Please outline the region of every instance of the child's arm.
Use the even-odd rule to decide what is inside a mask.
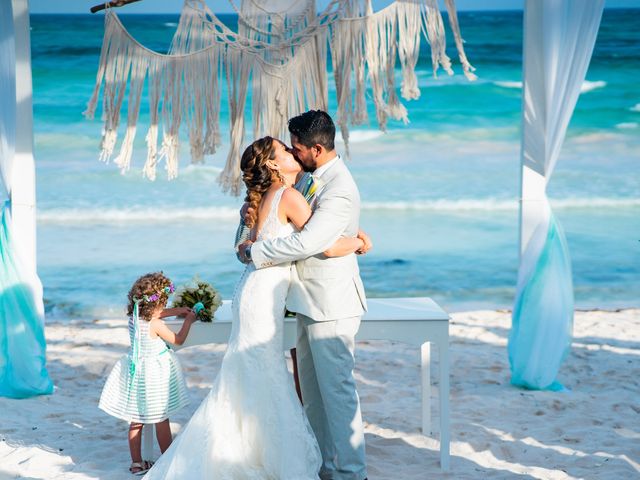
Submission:
[[[192,324],[196,321],[196,314],[191,310],[186,316],[179,333],[172,332],[161,319],[154,319],[150,321],[152,332],[167,342],[176,345],[181,345],[185,342]]]
[[[174,316],[182,317],[186,317],[191,311],[191,309],[187,307],[177,307],[175,308],[166,308],[160,313],[159,317],[162,318]]]

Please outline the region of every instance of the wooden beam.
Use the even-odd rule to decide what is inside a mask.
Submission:
[[[140,1],[142,0],[115,0],[94,6],[90,8],[91,13],[95,13],[99,11],[104,10],[107,8],[121,7],[128,4]]]

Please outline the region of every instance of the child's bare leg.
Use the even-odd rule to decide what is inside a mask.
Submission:
[[[129,428],[128,437],[130,451],[132,462],[142,462],[141,447],[141,441],[143,424],[139,423],[131,423]]]
[[[169,419],[166,420],[156,424],[156,435],[161,452],[164,453],[169,447],[172,441],[172,436],[170,426]]]

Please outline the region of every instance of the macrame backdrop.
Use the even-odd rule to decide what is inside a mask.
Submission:
[[[200,0],[186,0],[168,54],[159,54],[144,47],[129,34],[112,9],[106,11],[104,36],[95,88],[85,113],[88,118],[94,117],[101,88],[104,125],[100,158],[107,162],[114,156],[121,113],[127,95],[126,131],[114,162],[124,172],[130,168],[144,82],[148,84],[150,123],[146,137],[148,154],[143,169],[144,177],[155,179],[157,165],[164,160],[170,180],[178,175],[179,132],[183,124],[188,132],[192,162],[200,163],[221,144],[220,119],[221,92],[225,81],[230,121],[230,147],[225,167],[218,179],[224,190],[238,195],[241,187],[240,153],[245,140],[245,109],[248,97],[251,101],[253,139],[268,135],[287,139],[287,122],[289,118],[310,109],[328,110],[328,81],[327,58],[331,56],[337,99],[336,122],[341,131],[348,152],[349,126],[368,123],[365,92],[370,88],[379,128],[385,130],[389,118],[408,122],[407,110],[398,96],[395,71],[398,58],[401,70],[400,96],[408,101],[421,96],[415,72],[422,33],[430,43],[434,76],[441,66],[451,76],[451,61],[445,52],[446,40],[443,20],[436,0],[397,0],[378,12],[373,12],[370,0],[333,0],[318,14],[314,0],[245,0],[239,5],[229,0],[238,15],[238,29],[230,29]],[[465,54],[453,0],[445,0],[449,20],[464,73],[470,81],[476,78]]]

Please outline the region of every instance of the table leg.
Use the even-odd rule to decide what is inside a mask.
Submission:
[[[440,376],[439,387],[440,433],[440,459],[441,469],[445,471],[449,470],[450,460],[450,439],[449,398],[450,394],[449,373],[449,359],[448,338],[446,343],[438,345],[439,355],[439,368]]]
[[[429,342],[425,342],[421,347],[421,373],[422,395],[422,434],[429,436],[432,434],[431,427],[431,390],[430,367],[431,357],[430,353],[431,347]]]
[[[153,460],[153,441],[155,432],[154,431],[154,424],[145,424],[143,428],[142,435],[142,456],[143,460]]]

